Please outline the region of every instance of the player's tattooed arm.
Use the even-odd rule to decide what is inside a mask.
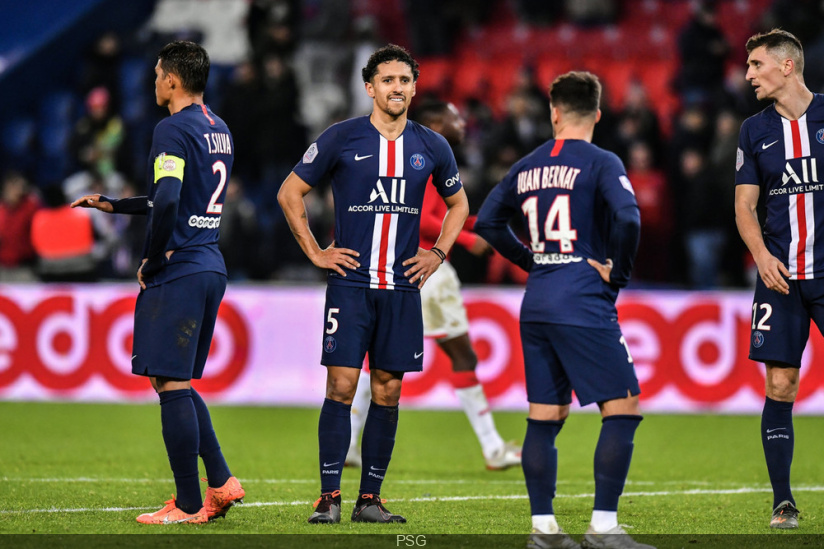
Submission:
[[[278,200],[293,234],[304,252],[313,264],[319,268],[333,270],[342,276],[346,276],[345,269],[357,269],[360,265],[356,258],[360,255],[356,250],[336,247],[334,242],[325,249],[321,249],[309,226],[304,200],[304,196],[313,188],[292,171],[283,183],[278,193]]]
[[[760,194],[760,186],[754,185],[741,184],[736,186],[735,193],[735,214],[736,224],[742,239],[747,246],[757,266],[759,274],[767,288],[785,295],[789,294],[789,287],[787,280],[790,276],[790,272],[780,260],[770,253],[765,244],[756,211],[758,201]]]

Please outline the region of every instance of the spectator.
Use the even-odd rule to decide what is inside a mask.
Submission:
[[[219,246],[224,258],[228,274],[230,280],[243,280],[248,278],[250,271],[254,270],[253,263],[258,261],[258,237],[260,233],[255,204],[244,195],[243,183],[237,176],[233,175],[227,185],[221,220]]]
[[[31,238],[31,228],[34,215],[41,205],[37,196],[30,191],[28,182],[22,174],[17,172],[7,172],[2,179],[2,188],[0,196],[0,281],[5,282],[35,280],[33,265],[36,257]]]
[[[581,26],[591,26],[611,24],[615,21],[617,14],[617,10],[614,0],[565,0],[564,4],[567,17],[575,24]]]
[[[658,117],[649,102],[646,89],[641,81],[633,80],[628,85],[625,96],[624,105],[618,116],[618,132],[619,138],[624,144],[619,150],[628,151],[631,145],[637,141],[641,141],[647,144],[650,150],[652,165],[657,166],[661,165],[663,152],[662,146],[663,140]],[[627,156],[627,161],[631,160]]]
[[[687,256],[688,273],[688,282],[691,287],[697,289],[708,289],[718,287],[722,280],[721,273],[722,256],[727,244],[728,232],[725,228],[733,200],[732,195],[733,186],[727,182],[717,180],[709,167],[705,153],[696,149],[685,149],[680,156],[680,176],[678,184],[684,191],[684,199],[682,209],[684,244]],[[729,195],[727,201],[724,195]]]
[[[81,72],[80,92],[85,96],[94,89],[102,87],[110,93],[110,106],[114,112],[119,112],[121,107],[120,72],[120,67],[122,59],[121,44],[120,38],[116,32],[108,31],[101,35],[88,53],[83,61]]]
[[[88,211],[71,208],[67,203],[62,190],[59,186],[49,186],[43,192],[46,208],[38,210],[33,217],[31,233],[33,246],[38,257],[37,272],[43,282],[91,282],[97,280],[97,266],[94,257],[94,234],[92,221]]]
[[[694,4],[692,17],[680,33],[678,39],[678,48],[681,60],[681,67],[676,79],[676,84],[683,99],[689,103],[695,102],[709,104],[716,102],[721,94],[724,80],[725,64],[731,50],[728,42],[716,19],[716,12],[713,4],[705,0]]]
[[[666,178],[663,172],[654,166],[652,149],[647,142],[637,141],[629,147],[629,159],[627,175],[633,185],[641,216],[641,234],[639,248],[635,263],[634,276],[638,281],[663,283],[671,280],[670,273],[672,247],[671,242],[674,224],[674,215],[673,206]]]
[[[726,205],[734,203],[735,187],[735,168],[738,145],[738,136],[742,121],[732,110],[722,110],[717,116],[715,122],[715,132],[710,146],[709,165],[713,178],[716,182],[716,200],[722,204]],[[725,215],[726,221],[723,226],[725,233],[726,248],[721,255],[722,259],[721,270],[727,276],[721,281],[729,285],[745,286],[745,266],[751,257],[743,241],[739,236],[733,216]]]
[[[93,171],[101,176],[106,177],[117,171],[118,165],[118,153],[124,138],[124,127],[120,116],[111,111],[110,94],[105,87],[96,87],[87,94],[85,103],[87,112],[75,125],[71,145],[74,157],[83,170]]]

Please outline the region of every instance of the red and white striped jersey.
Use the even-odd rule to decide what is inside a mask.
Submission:
[[[749,184],[760,186],[761,199],[766,206],[766,217],[763,228],[765,243],[769,251],[785,264],[791,274],[791,279],[800,280],[824,277],[824,172],[819,173],[819,169],[824,167],[824,96],[816,94],[804,115],[797,120],[788,120],[780,115],[773,105],[743,122],[740,134],[736,165],[736,185]]]
[[[371,123],[367,115],[333,125],[320,135],[293,170],[310,186],[316,186],[327,174],[331,177],[335,206],[335,242],[338,247],[350,248],[359,252],[360,268],[343,277],[330,270],[329,284],[364,286],[375,289],[418,291],[402,274],[406,269],[401,263],[417,254],[419,241],[421,208],[427,183],[431,175],[433,184],[442,197],[449,197],[462,187],[454,155],[446,140],[435,132],[410,120],[403,132],[396,140],[387,140]]]

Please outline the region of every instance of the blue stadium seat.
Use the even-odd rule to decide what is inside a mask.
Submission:
[[[1,136],[3,148],[9,156],[16,157],[25,157],[31,153],[35,138],[36,128],[35,121],[31,118],[21,118],[12,119],[3,126]]]
[[[66,90],[59,90],[50,93],[43,98],[39,105],[38,114],[38,122],[40,126],[57,125],[72,125],[75,115],[75,108],[79,101],[77,97],[73,92]]]

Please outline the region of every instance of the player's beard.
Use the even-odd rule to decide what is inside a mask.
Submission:
[[[381,107],[384,112],[394,118],[397,118],[405,114],[407,110],[407,103],[404,96],[402,97],[403,101],[401,102],[395,102],[391,101],[391,97],[397,97],[398,96],[392,96],[387,99],[385,105]]]

